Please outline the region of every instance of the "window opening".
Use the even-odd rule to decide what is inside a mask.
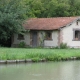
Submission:
[[[76,30],[75,33],[75,40],[80,40],[80,31]]]
[[[18,39],[20,40],[24,40],[24,35],[20,34],[18,34]]]
[[[52,38],[52,32],[46,32],[46,40],[51,40]]]

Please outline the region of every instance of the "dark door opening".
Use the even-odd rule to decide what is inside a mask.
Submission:
[[[33,47],[37,47],[37,32],[33,31],[35,32],[32,32],[32,45]]]
[[[9,40],[3,40],[5,39],[0,40],[0,46],[3,47],[11,47],[11,38],[7,39]]]

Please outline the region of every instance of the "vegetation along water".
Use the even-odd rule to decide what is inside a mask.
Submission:
[[[48,61],[57,61],[64,60],[68,60],[72,58],[80,59],[80,49],[44,49],[30,48],[31,49],[25,48],[0,48],[0,60],[19,60],[28,59],[32,59],[32,60],[37,62],[41,59],[44,59]]]

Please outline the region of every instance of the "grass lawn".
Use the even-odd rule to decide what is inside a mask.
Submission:
[[[36,49],[30,48],[31,49],[23,48],[0,48],[0,60],[11,60],[24,59],[28,59],[37,60],[37,61],[41,59],[45,59],[51,61],[56,61],[54,60],[58,61],[57,60],[67,59],[72,57],[76,57],[80,58],[80,49],[38,49],[34,48]]]

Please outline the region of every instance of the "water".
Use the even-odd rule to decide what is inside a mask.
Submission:
[[[19,64],[15,65],[17,64],[7,65],[0,65],[0,80],[80,80],[80,61],[65,61],[63,62],[53,62],[39,63],[31,63],[23,64]]]

